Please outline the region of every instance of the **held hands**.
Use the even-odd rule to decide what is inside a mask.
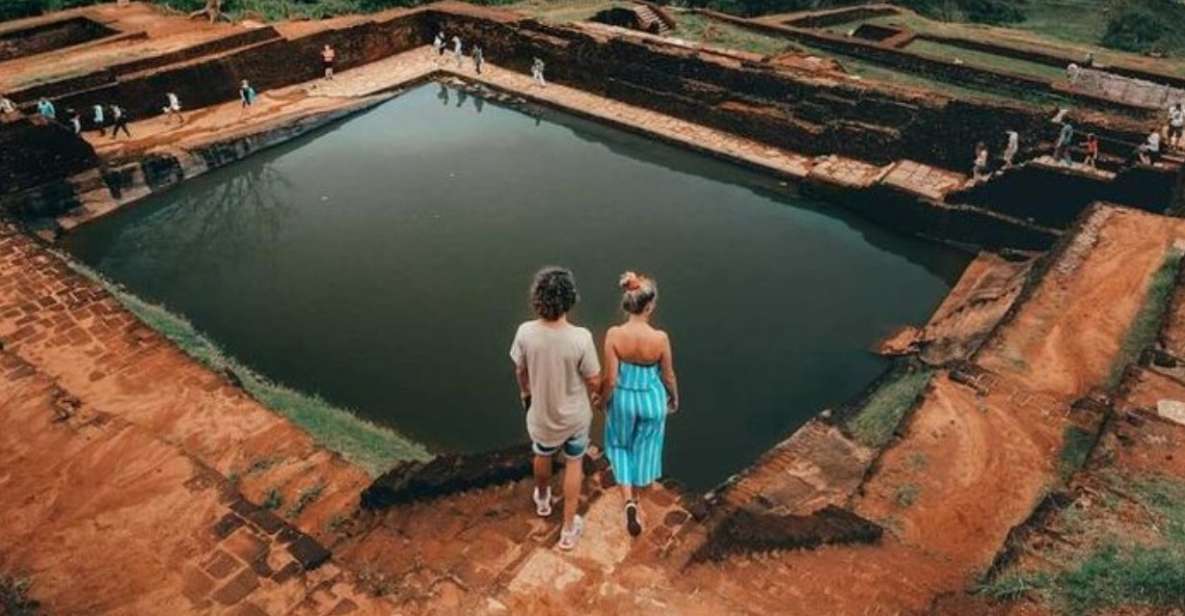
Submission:
[[[520,393],[521,402],[524,412],[529,410],[531,406],[532,398],[530,392],[526,393]]]
[[[678,412],[679,408],[679,403],[678,398],[668,397],[667,404],[667,416],[672,415]]]

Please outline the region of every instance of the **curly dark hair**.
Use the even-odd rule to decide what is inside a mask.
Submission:
[[[530,290],[530,303],[537,315],[546,320],[552,321],[558,319],[571,310],[579,298],[573,273],[568,269],[556,266],[550,266],[542,269],[535,274]]]

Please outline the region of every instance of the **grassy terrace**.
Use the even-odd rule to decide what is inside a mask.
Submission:
[[[1039,105],[1066,104],[1061,97],[1033,92],[1024,95],[953,83],[897,69],[855,57],[833,53],[779,36],[757,32],[695,13],[678,12],[674,14],[679,29],[672,35],[684,40],[767,55],[790,51],[796,51],[834,58],[851,74],[865,79],[926,89],[958,96],[983,98],[1005,102],[1014,102],[1020,99]]]
[[[927,387],[933,374],[932,369],[919,367],[902,370],[878,386],[865,402],[862,408],[848,420],[846,426],[856,440],[869,448],[880,449],[890,441],[905,415],[915,406]]]
[[[319,445],[336,452],[376,477],[401,461],[430,459],[431,455],[425,448],[390,429],[359,418],[351,411],[335,406],[317,396],[304,393],[273,382],[224,353],[215,343],[203,335],[187,320],[161,306],[147,302],[65,255],[60,255],[72,269],[104,287],[122,305],[147,325],[170,340],[190,356],[216,372],[233,375],[242,385],[243,389],[264,406],[282,415],[308,432]]]
[[[1030,2],[1026,4],[1027,21],[1007,27],[937,21],[906,11],[896,15],[883,16],[833,26],[827,30],[839,33],[847,33],[862,23],[891,26],[904,27],[918,33],[978,40],[990,40],[1013,47],[1074,57],[1084,57],[1088,52],[1093,54],[1099,62],[1131,64],[1149,70],[1185,77],[1185,59],[1179,55],[1168,58],[1150,58],[1103,47],[1098,44],[1105,30],[1107,15],[1100,10],[1098,0],[1059,0],[1052,2]],[[1000,58],[1001,62],[1016,62],[1007,58]],[[966,62],[972,56],[961,56]],[[968,54],[959,48],[958,53]]]
[[[1012,601],[1027,597],[1037,600],[1057,613],[1078,615],[1116,613],[1110,610],[1143,607],[1152,610],[1121,613],[1176,613],[1168,610],[1185,606],[1185,536],[1185,484],[1176,479],[1148,474],[1128,475],[1107,471],[1104,476],[1108,491],[1100,501],[1083,509],[1073,505],[1059,512],[1056,524],[1058,533],[1087,545],[1067,562],[1057,559],[1049,562],[1057,564],[1056,570],[1010,572],[981,587],[978,592],[995,600]],[[1140,539],[1124,536],[1122,524],[1115,526],[1115,519],[1125,519],[1124,502],[1132,502],[1148,518],[1150,534]]]
[[[1008,72],[1053,81],[1065,78],[1065,71],[1061,68],[968,49],[933,41],[917,39],[905,47],[906,51],[927,57],[945,61],[959,60],[970,66]]]

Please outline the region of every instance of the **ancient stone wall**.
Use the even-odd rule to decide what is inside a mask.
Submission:
[[[330,44],[337,50],[337,63],[340,70],[372,62],[422,44],[426,36],[418,20],[411,17],[380,22],[369,21],[346,28],[330,30],[295,39],[278,38],[242,48],[222,55],[120,78],[106,85],[66,96],[58,102],[59,109],[71,108],[83,109],[95,104],[120,103],[137,119],[157,115],[163,111],[165,92],[173,91],[178,94],[185,108],[191,109],[220,103],[237,98],[239,81],[246,79],[259,91],[286,86],[314,79],[321,75],[320,52],[323,45]]]
[[[802,76],[757,65],[744,65],[636,39],[618,38],[603,40],[577,29],[548,26],[530,21],[509,25],[431,11],[428,19],[467,40],[480,40],[492,62],[526,72],[533,56],[545,59],[548,77],[594,92],[753,138],[772,145],[810,154],[838,153],[882,164],[902,157],[954,169],[970,168],[975,142],[983,140],[997,152],[1003,146],[1005,130],[1018,130],[1025,148],[1055,139],[1057,127],[1049,123],[1050,110],[978,100],[956,100],[937,95],[927,96],[872,85]],[[1074,118],[1078,128],[1101,135],[1106,150],[1113,141],[1137,143],[1143,139],[1145,125],[1133,120],[1090,114]]]
[[[75,17],[0,34],[0,62],[70,46],[113,35],[116,31],[84,17]]]
[[[68,176],[94,167],[99,163],[92,147],[60,124],[47,122],[39,117],[22,119],[0,125],[0,206],[3,206],[4,197],[36,186],[63,179]]]
[[[789,26],[805,28],[821,28],[879,17],[898,14],[899,10],[894,7],[882,5],[852,7],[831,11],[815,13],[802,17],[791,19],[785,22]]]
[[[1093,203],[1099,201],[1121,202],[1129,206],[1157,213],[1164,213],[1174,198],[1175,176],[1155,168],[1139,166],[1121,171],[1114,179],[1042,165],[1028,165],[1013,170],[989,182],[950,196],[953,201],[974,205],[1011,216],[1033,220],[1039,224],[1056,228],[1066,228]]]

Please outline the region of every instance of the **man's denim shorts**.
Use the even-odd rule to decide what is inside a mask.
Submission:
[[[536,455],[543,456],[552,456],[558,451],[562,449],[565,456],[569,459],[580,459],[586,454],[589,444],[589,433],[587,429],[583,429],[570,437],[560,445],[554,446],[545,446],[537,442],[532,441],[532,450]]]

